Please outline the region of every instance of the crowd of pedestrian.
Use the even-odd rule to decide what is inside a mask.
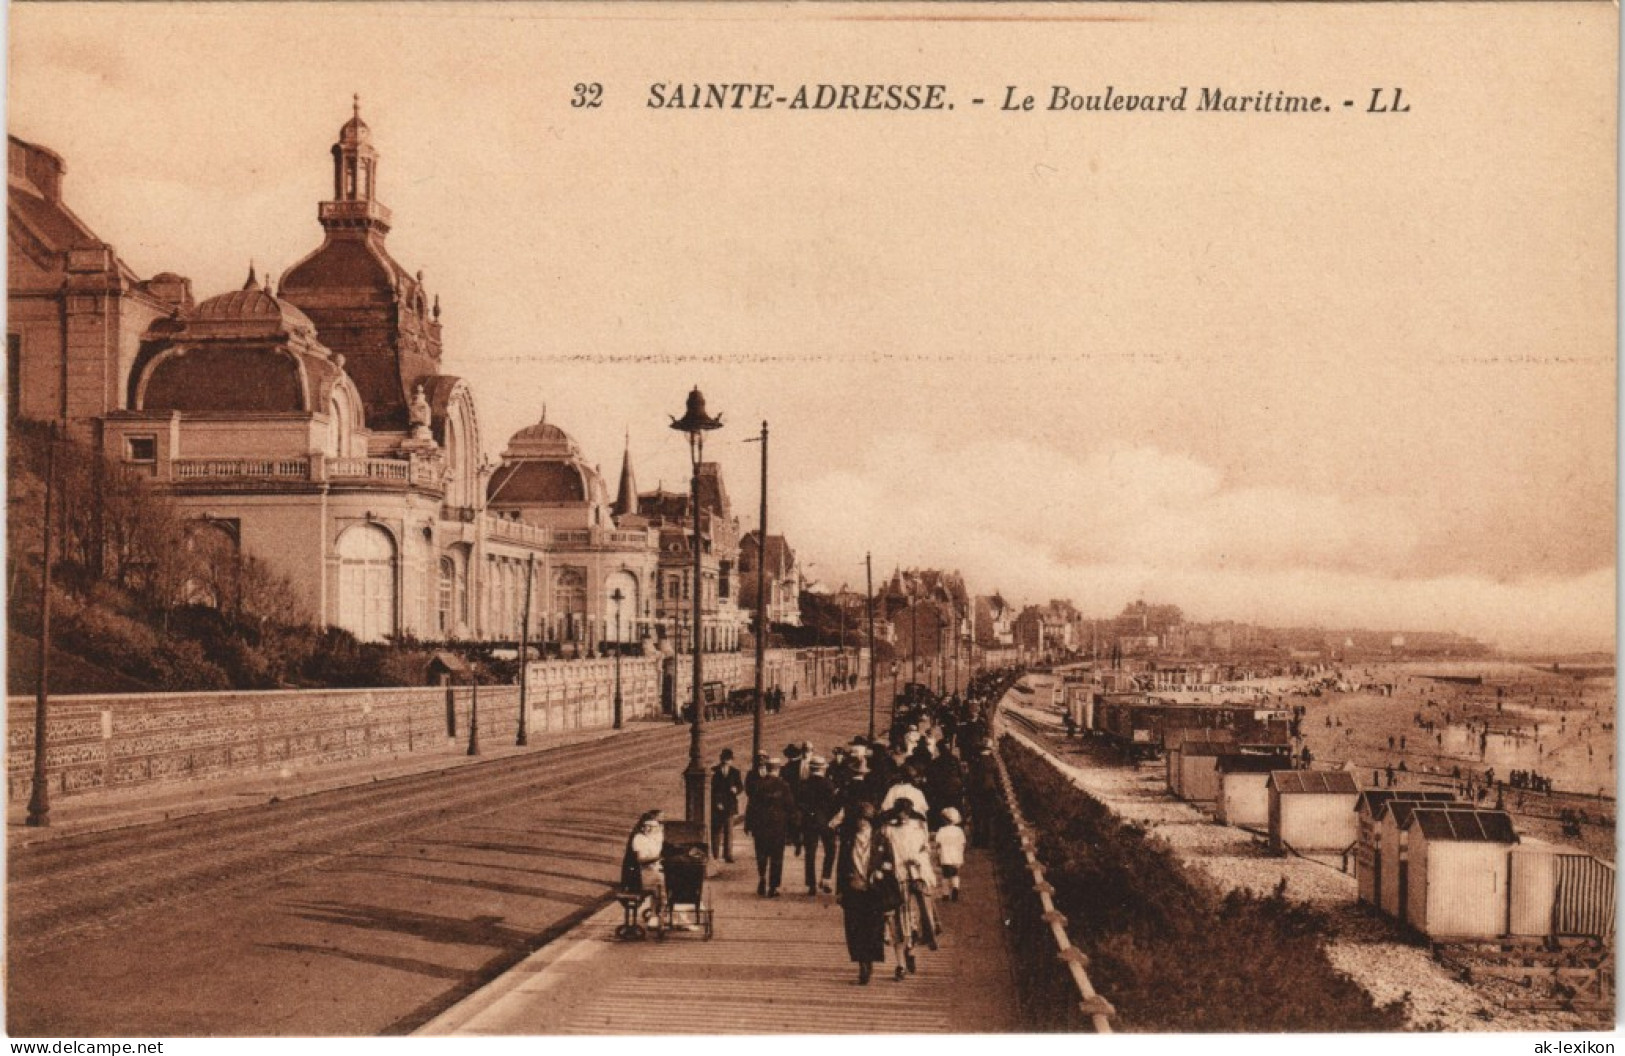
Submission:
[[[740,771],[731,748],[723,748],[710,772],[710,854],[724,863],[735,862],[734,829],[740,815],[754,848],[758,898],[776,899],[798,879],[785,876],[787,856],[800,859],[799,882],[808,897],[833,894],[841,907],[848,955],[859,967],[858,983],[868,984],[876,965],[890,961],[897,981],[918,970],[917,949],[935,949],[943,930],[936,899],[959,900],[967,843],[986,844],[986,828],[977,819],[990,816],[997,785],[985,718],[1009,677],[1006,672],[985,672],[972,678],[966,693],[939,697],[918,687],[897,705],[887,737],[856,736],[822,754],[807,740],[786,744],[781,754],[758,753],[748,771]],[[646,892],[654,905],[660,888],[661,820],[658,810],[643,815],[628,840],[623,863],[622,887]]]
[[[897,980],[917,970],[917,947],[934,948],[942,931],[935,899],[958,900],[969,826],[995,786],[984,718],[991,675],[975,678],[966,694],[938,697],[917,692],[900,703],[886,738],[857,736],[823,754],[807,741],[788,743],[779,755],[759,754],[745,774],[734,767],[732,750],[724,749],[711,774],[712,854],[726,862],[733,862],[732,829],[743,799],[743,827],[754,845],[758,897],[773,899],[798,882],[809,898],[833,893],[841,906],[849,956],[859,967],[859,983],[869,982],[875,965],[890,960]],[[800,859],[799,877],[785,875],[787,856]]]

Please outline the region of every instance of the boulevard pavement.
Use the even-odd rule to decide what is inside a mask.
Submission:
[[[918,972],[898,983],[889,964],[877,966],[872,982],[861,987],[845,950],[841,911],[833,895],[806,896],[800,859],[787,852],[782,898],[758,898],[750,837],[735,835],[736,863],[719,865],[709,882],[715,911],[715,937],[707,942],[699,932],[672,931],[665,940],[618,941],[612,933],[623,917],[618,904],[606,908],[416,1032],[421,1035],[452,1036],[561,1034],[794,1034],[1011,1032],[1018,1030],[1016,992],[990,863],[984,851],[970,850],[961,901],[938,904],[946,932],[937,951],[918,949]]]

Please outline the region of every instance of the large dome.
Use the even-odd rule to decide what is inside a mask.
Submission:
[[[578,445],[563,429],[546,421],[545,416],[542,420],[513,434],[502,457],[502,465],[493,476],[488,487],[488,501],[495,503],[535,504],[608,505],[607,489],[598,471],[586,462]]]

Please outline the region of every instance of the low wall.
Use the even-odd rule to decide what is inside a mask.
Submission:
[[[46,774],[51,794],[67,796],[293,767],[301,768],[416,753],[453,753],[466,747],[473,692],[471,686],[65,696],[51,698],[47,724]],[[537,661],[527,665],[530,730],[540,733],[611,726],[616,669],[613,659]],[[690,658],[637,658],[621,660],[623,714],[628,720],[669,715],[662,698],[663,665],[671,665],[678,701],[689,700]],[[831,691],[839,665],[833,651],[772,651],[766,657],[767,684],[781,686],[789,698]],[[27,697],[8,698],[7,781],[14,802],[29,796],[34,762],[34,700]],[[518,724],[519,687],[479,686],[479,736],[488,743],[512,743]],[[748,654],[713,654],[704,657],[704,681],[721,681],[730,689],[754,685],[754,657]],[[847,668],[858,671],[857,656],[847,653]]]

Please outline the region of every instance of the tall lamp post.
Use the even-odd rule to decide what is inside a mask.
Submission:
[[[693,649],[691,699],[692,706],[689,761],[684,773],[686,821],[699,826],[703,835],[708,821],[706,807],[706,772],[703,762],[703,722],[701,628],[702,622],[701,599],[703,583],[700,499],[700,469],[703,458],[703,439],[705,432],[722,428],[721,418],[707,415],[704,396],[696,386],[687,397],[686,412],[682,419],[673,419],[669,427],[687,434],[690,448],[692,474],[691,485],[693,571],[692,602]]]
[[[57,443],[57,429],[53,421],[47,441],[46,466],[42,534],[41,607],[38,649],[38,662],[34,736],[34,755],[31,793],[27,810],[26,825],[30,827],[48,827],[50,807],[47,768],[47,709],[49,693],[49,678],[52,565],[52,510],[55,487],[55,458]]]
[[[621,625],[622,604],[626,596],[617,585],[610,596],[615,606],[615,632],[614,657],[615,681],[613,703],[613,729],[620,730],[623,726],[623,703],[621,669],[622,638]]]
[[[536,555],[532,552],[527,563],[523,610],[520,637],[519,662],[519,719],[516,740],[516,746],[528,746],[529,716],[528,683],[528,658],[529,642],[528,635],[531,618],[531,599]]]

